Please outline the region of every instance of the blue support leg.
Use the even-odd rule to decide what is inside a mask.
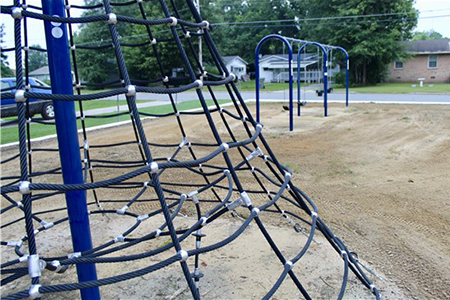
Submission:
[[[324,53],[324,116],[327,117],[327,103],[328,81],[327,83],[328,77],[328,66],[327,55],[328,54]]]
[[[78,137],[76,116],[74,103],[67,101],[54,101],[55,114],[55,118],[61,164],[64,184],[79,184],[84,182],[83,177]],[[56,94],[73,94],[71,67],[67,34],[66,24],[44,21],[45,28],[52,92]],[[66,191],[66,200],[74,252],[81,252],[92,249],[92,245],[86,196],[86,191]],[[43,13],[49,15],[65,16],[64,5],[64,0],[42,0]],[[95,280],[97,279],[96,269],[94,264],[77,264],[77,271],[79,282]],[[83,300],[95,300],[100,299],[99,287],[81,290],[81,296]]]
[[[346,64],[346,106],[350,105],[349,104],[349,63],[348,54],[345,55],[347,55]]]
[[[292,60],[293,57],[292,50],[289,51],[291,51],[289,55],[289,101],[290,127],[290,131],[293,131],[293,121],[294,123],[293,117],[294,113],[293,112],[294,108],[293,103],[293,79]]]
[[[298,116],[301,116],[301,70],[300,65],[301,67],[301,61],[300,52],[297,56],[297,100],[298,110],[297,112]]]

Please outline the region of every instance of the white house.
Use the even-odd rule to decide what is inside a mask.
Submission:
[[[44,66],[42,67],[30,72],[29,75],[34,78],[38,79],[42,81],[50,80],[50,73],[49,68],[48,66]],[[72,81],[74,84],[75,80],[75,75],[74,71],[71,71],[72,77]]]
[[[277,54],[273,55],[265,55],[260,58],[259,64],[260,78],[267,82],[284,82],[288,81],[289,61],[287,54]],[[300,67],[301,71],[301,77],[302,81],[313,82],[318,82],[323,79],[322,66],[319,66],[319,56],[314,53],[301,53],[301,63]],[[294,53],[292,63],[294,81],[297,80],[297,55]],[[330,74],[335,74],[341,70],[338,64],[333,70],[329,70]]]
[[[40,80],[48,80],[50,79],[50,75],[49,68],[48,66],[44,66],[42,67],[30,72],[29,75],[32,77],[36,78]]]
[[[222,58],[226,66],[228,71],[235,74],[239,80],[243,75],[247,74],[246,66],[247,68],[248,63],[240,57],[238,56],[224,56]]]

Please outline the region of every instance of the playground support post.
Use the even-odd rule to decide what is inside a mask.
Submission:
[[[349,61],[348,54],[345,55],[347,55],[346,62],[346,106],[350,105],[349,104]]]
[[[324,79],[324,116],[327,117],[327,98],[328,86],[327,82],[328,78],[328,57],[327,52],[323,45],[316,42],[307,42],[300,47],[298,51],[297,60],[297,70],[298,74],[297,78],[298,98],[298,114],[300,117],[300,112],[301,92],[300,94],[301,86],[301,80],[299,71],[301,63],[301,53],[306,46],[311,45],[315,45],[321,49],[323,53],[324,57],[323,59]]]
[[[77,184],[84,183],[82,169],[78,138],[76,114],[74,102],[68,101],[53,101],[55,110],[55,118],[62,172],[64,184]],[[44,21],[48,56],[49,68],[52,88],[52,92],[56,94],[73,94],[72,77],[66,23]],[[86,191],[66,191],[66,200],[74,252],[82,252],[92,249],[92,244],[87,206]],[[65,6],[63,0],[42,0],[43,14],[65,17]],[[89,281],[97,279],[95,264],[77,264],[77,274],[80,282]],[[99,287],[81,289],[81,296],[83,300],[95,300],[100,299]]]
[[[346,108],[349,104],[349,57],[348,53],[344,48],[337,46],[333,46],[330,48],[334,49],[341,50],[344,54],[346,58]]]
[[[279,35],[273,34],[265,37],[259,42],[256,48],[255,53],[255,66],[256,96],[256,116],[257,122],[260,122],[260,86],[259,79],[260,81],[259,62],[259,56],[262,45],[269,39],[278,39],[282,41],[287,47],[289,51],[288,60],[289,58],[289,113],[290,131],[293,131],[293,72],[292,67],[293,51],[291,46],[287,39]]]

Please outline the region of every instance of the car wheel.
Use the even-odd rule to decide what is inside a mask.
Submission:
[[[42,116],[45,120],[54,119],[55,115],[54,107],[52,103],[47,103],[43,106],[41,114]]]

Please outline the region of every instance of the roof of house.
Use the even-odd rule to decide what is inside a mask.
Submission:
[[[231,62],[235,59],[241,60],[244,64],[248,65],[248,63],[243,59],[239,56],[223,56],[222,58],[225,64],[227,64]]]
[[[260,60],[261,63],[264,62],[270,65],[269,69],[282,69],[287,67],[288,61],[288,54],[271,54],[269,55],[263,55]],[[304,68],[308,66],[320,62],[316,53],[301,53],[301,61],[300,68]],[[293,54],[293,63],[295,69],[297,66],[297,54]]]
[[[270,59],[271,62],[281,62],[288,61],[288,54],[271,54],[269,55],[263,55],[260,60],[261,61]],[[301,60],[312,60],[317,61],[317,54],[313,53],[302,53],[301,56]],[[293,61],[297,61],[297,54],[293,54]]]
[[[44,66],[42,67],[37,69],[29,73],[29,75],[35,76],[38,75],[48,75],[49,73],[49,68],[48,66]]]
[[[450,53],[450,39],[446,38],[445,39],[425,40],[414,41],[410,41],[402,42],[402,44],[405,44],[405,51],[418,54],[422,53],[424,54],[433,53]]]

